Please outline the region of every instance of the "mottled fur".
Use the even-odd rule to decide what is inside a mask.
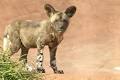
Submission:
[[[63,73],[63,71],[62,70],[58,70],[56,64],[56,52],[58,44],[62,41],[63,37],[63,34],[66,30],[69,24],[69,19],[73,16],[76,11],[76,7],[74,6],[70,6],[72,7],[67,8],[65,12],[56,11],[50,4],[46,4],[45,7],[45,9],[49,18],[50,19],[42,21],[24,20],[17,20],[8,25],[5,30],[4,37],[4,42],[3,46],[4,50],[8,49],[8,47],[11,51],[11,55],[17,52],[18,52],[19,49],[21,49],[21,55],[20,60],[23,60],[25,64],[26,62],[27,64],[27,58],[28,50],[31,48],[37,48],[38,52],[37,60],[36,62],[37,66],[37,70],[41,72],[45,72],[44,68],[42,67],[43,57],[43,50],[44,46],[48,45],[49,46],[50,54],[50,64],[52,68],[55,73]]]

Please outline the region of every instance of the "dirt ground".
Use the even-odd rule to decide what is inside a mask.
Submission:
[[[1,0],[0,3],[0,36],[2,39],[3,32],[5,28],[5,26],[14,20],[19,19],[24,19],[31,20],[29,19],[36,20],[40,20],[47,19],[44,8],[44,4],[48,3],[53,5],[56,9],[63,11],[68,7],[71,5],[75,5],[77,7],[77,11],[75,15],[71,20],[70,26],[69,27],[64,36],[64,40],[63,41],[59,46],[57,53],[57,63],[59,68],[64,70],[65,74],[61,75],[54,74],[49,66],[49,52],[46,46],[44,53],[45,57],[44,64],[46,70],[45,79],[46,80],[120,80],[120,28],[120,1],[118,0]],[[36,54],[35,49],[31,49],[29,53],[28,59],[30,64],[34,65],[35,63]],[[13,58],[18,60],[19,56],[19,53],[16,53],[13,57]]]

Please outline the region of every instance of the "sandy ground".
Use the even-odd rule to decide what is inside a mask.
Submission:
[[[54,74],[49,66],[49,52],[47,48],[47,46],[44,51],[45,57],[44,66],[46,70],[45,79],[48,80],[120,80],[120,48],[120,25],[120,1],[118,0],[3,0],[1,1],[0,2],[0,36],[2,39],[3,32],[5,28],[5,26],[14,20],[19,19],[25,19],[30,20],[28,19],[36,20],[40,20],[47,19],[44,8],[43,7],[45,3],[49,3],[53,5],[59,10],[64,11],[68,6],[73,5],[77,6],[77,11],[75,15],[71,20],[70,26],[69,27],[64,36],[64,40],[63,41],[59,46],[57,53],[57,63],[59,68],[64,70],[65,74],[61,75],[58,75]],[[30,63],[34,65],[35,63],[36,53],[34,49],[31,49],[29,53],[28,59]],[[13,58],[18,60],[19,56],[19,53],[16,53],[13,57]]]

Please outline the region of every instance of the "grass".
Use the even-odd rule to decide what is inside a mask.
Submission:
[[[1,49],[0,54],[0,80],[43,80],[42,76],[43,78],[43,75],[41,74],[39,74],[35,72],[28,72],[23,65],[24,64],[22,64],[18,62],[13,61],[8,57],[8,53],[10,52],[3,52]]]

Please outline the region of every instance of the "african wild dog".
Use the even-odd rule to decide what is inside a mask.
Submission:
[[[46,4],[44,7],[46,11],[49,18],[50,19],[39,22],[41,21],[24,20],[18,20],[13,22],[6,27],[4,35],[3,49],[5,50],[10,49],[11,53],[10,55],[14,54],[14,53],[18,52],[19,49],[21,49],[21,53],[20,60],[24,61],[24,63],[27,63],[27,58],[28,50],[31,48],[37,48],[38,51],[36,63],[37,69],[37,71],[42,72],[43,72],[44,74],[45,70],[42,65],[43,63],[43,50],[44,46],[48,45],[50,52],[50,63],[52,70],[53,68],[54,73],[63,73],[63,70],[58,70],[56,64],[56,53],[57,47],[59,44],[63,39],[63,34],[66,30],[69,24],[69,22],[70,18],[74,15],[76,11],[76,7],[75,6],[71,6],[64,11],[66,12],[61,12],[54,9],[50,4]]]

